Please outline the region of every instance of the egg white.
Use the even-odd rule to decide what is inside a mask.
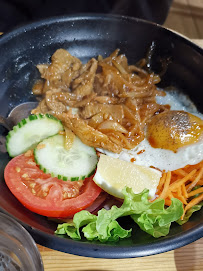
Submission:
[[[203,160],[203,137],[201,137],[199,141],[196,143],[179,148],[175,154],[173,151],[159,148],[154,148],[151,146],[146,138],[138,145],[134,149],[128,150],[124,149],[119,155],[115,153],[101,149],[98,150],[112,157],[121,159],[122,160],[130,162],[134,161],[135,164],[149,167],[151,166],[157,168],[161,170],[170,171],[185,167],[187,165],[193,165],[198,163]],[[171,106],[171,110],[183,110],[191,113],[197,116],[203,120],[203,115],[197,111],[194,105],[188,100],[187,96],[181,96],[181,102],[178,98],[178,94],[169,92],[165,96],[161,97],[157,97],[157,103],[162,104],[168,104]]]
[[[103,152],[107,155],[116,158],[129,162],[135,159],[134,163],[138,165],[146,166],[148,167],[152,166],[161,170],[172,171],[177,169],[182,168],[189,164],[189,165],[193,165],[199,163],[203,158],[203,140],[197,143],[187,146],[180,148],[175,154],[173,151],[157,148],[153,148],[145,138],[142,142],[133,149],[129,150],[124,150],[119,154],[118,154],[104,150]]]

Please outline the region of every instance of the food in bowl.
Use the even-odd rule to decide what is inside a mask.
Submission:
[[[203,169],[202,154],[203,118],[192,105],[188,111],[181,102],[172,103],[168,102],[174,99],[174,95],[157,88],[156,84],[160,82],[160,77],[146,70],[146,60],[142,60],[136,65],[129,65],[126,57],[117,50],[106,58],[91,59],[86,65],[63,49],[59,49],[52,55],[52,64],[41,64],[37,66],[41,74],[42,80],[37,82],[33,88],[33,93],[42,98],[38,106],[26,120],[22,120],[7,136],[7,148],[10,156],[16,156],[9,163],[5,170],[5,180],[12,193],[30,210],[39,214],[50,217],[63,218],[74,216],[71,222],[59,224],[56,234],[66,234],[75,239],[81,239],[80,227],[87,240],[114,241],[131,236],[131,230],[126,230],[119,225],[117,218],[125,216],[130,216],[140,228],[155,237],[165,236],[169,231],[171,223],[175,221],[181,224],[187,221],[193,212],[201,208],[203,197],[202,183]],[[108,210],[102,208],[106,199],[110,194],[114,199],[114,205]],[[87,211],[94,205],[92,209],[97,214]],[[16,178],[19,182],[16,188]],[[22,143],[26,140],[27,145]]]

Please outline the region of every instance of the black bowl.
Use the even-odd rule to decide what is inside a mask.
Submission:
[[[49,19],[31,24],[17,29],[1,37],[0,42],[0,114],[6,116],[15,105],[27,101],[36,101],[31,92],[32,84],[39,78],[39,74],[35,66],[39,63],[45,63],[50,61],[50,57],[57,48],[65,48],[73,55],[85,61],[100,54],[106,56],[119,47],[122,53],[125,53],[131,64],[146,56],[147,52],[151,47],[150,68],[157,72],[161,70],[164,62],[168,64],[166,72],[163,76],[160,87],[173,86],[188,94],[199,110],[203,112],[202,103],[203,94],[202,90],[203,68],[203,50],[185,38],[158,25],[138,19],[117,16],[91,15],[83,15]],[[195,241],[203,236],[203,210],[194,213],[189,222],[181,226],[174,223],[171,228],[169,235],[159,239],[155,239],[137,228],[134,228],[133,237],[114,244],[91,243],[84,240],[80,241],[74,241],[67,238],[62,238],[54,235],[56,224],[46,218],[31,212],[22,206],[10,192],[5,184],[2,171],[9,160],[8,154],[0,153],[1,162],[0,167],[0,207],[3,212],[8,213],[24,225],[34,238],[36,242],[50,248],[82,256],[109,258],[119,258],[138,257],[160,253],[180,247]],[[5,130],[1,127],[1,135],[5,135]],[[127,219],[124,223],[130,223]]]

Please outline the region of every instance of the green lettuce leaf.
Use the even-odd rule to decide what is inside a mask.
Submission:
[[[172,204],[166,209],[165,210],[164,204],[164,200],[160,199],[157,200],[150,204],[149,208],[147,210],[140,214],[131,215],[132,219],[137,223],[142,230],[150,234],[154,237],[157,238],[162,236],[166,236],[169,232],[171,224],[171,222],[175,221],[181,217],[183,213],[183,209],[182,204],[178,199],[174,198],[172,200]]]
[[[80,228],[84,226],[92,223],[96,221],[97,219],[97,217],[89,212],[84,210],[75,214],[72,222],[67,223],[59,224],[56,231],[57,234],[62,235],[66,234],[70,237],[75,240],[81,240],[80,229]]]
[[[177,199],[173,199],[171,206],[165,209],[163,199],[158,199],[151,203],[148,199],[149,190],[144,190],[142,193],[134,194],[131,188],[126,187],[122,191],[124,195],[124,201],[121,207],[114,206],[109,210],[101,209],[96,216],[84,210],[75,214],[72,223],[67,223],[59,224],[55,234],[66,234],[70,237],[76,240],[81,240],[81,230],[83,233],[85,238],[89,240],[98,240],[101,242],[108,242],[106,241],[116,242],[121,239],[130,237],[132,229],[128,230],[125,229],[120,226],[117,220],[119,217],[130,216],[138,224],[141,229],[155,237],[164,236],[168,234],[170,228],[171,222],[178,220],[182,216],[183,212],[182,203]]]

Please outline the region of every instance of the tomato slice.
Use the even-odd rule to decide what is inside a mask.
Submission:
[[[46,174],[42,171],[39,168],[34,161],[34,157],[23,154],[12,159],[7,165],[4,172],[5,181],[8,187],[15,197],[28,209],[43,216],[52,217],[65,217],[70,216],[90,206],[99,195],[102,190],[94,182],[91,177],[86,179],[83,181],[77,181],[73,182],[69,181],[63,181],[53,177],[49,174]]]

